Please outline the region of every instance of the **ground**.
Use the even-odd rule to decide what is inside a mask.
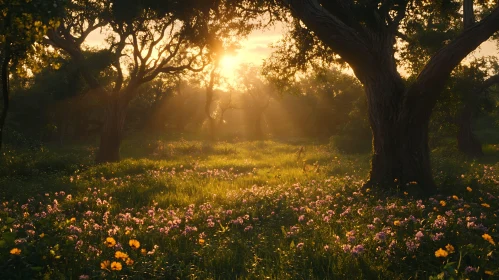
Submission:
[[[433,166],[440,194],[432,197],[415,197],[410,188],[385,191],[362,188],[368,173],[369,154],[348,155],[340,152],[331,143],[308,140],[289,142],[272,141],[217,143],[157,137],[153,140],[134,139],[124,142],[122,153],[125,160],[115,164],[95,165],[91,161],[95,152],[92,147],[75,145],[70,148],[37,147],[30,150],[6,149],[0,169],[0,183],[3,206],[0,210],[0,273],[6,279],[46,278],[50,279],[71,278],[194,279],[370,279],[385,278],[485,279],[499,276],[498,242],[499,176],[499,145],[485,145],[486,158],[478,160],[464,159],[447,144],[433,150]]]

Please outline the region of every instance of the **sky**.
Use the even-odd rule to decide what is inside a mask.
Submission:
[[[237,72],[237,68],[242,64],[252,64],[259,66],[263,63],[264,59],[268,58],[272,51],[270,45],[277,42],[282,39],[286,28],[279,24],[266,30],[254,30],[247,38],[240,41],[240,50],[239,48],[234,56],[225,57],[222,61],[222,69],[221,74],[230,80],[234,80]],[[471,54],[466,60],[470,60],[473,56],[478,57],[485,55],[498,55],[498,50],[495,43],[488,41],[480,46],[477,51]],[[88,39],[88,45],[93,47],[102,45],[103,36],[98,33],[100,32],[93,32]],[[403,69],[399,69],[402,75],[405,74]],[[353,72],[347,70],[347,73],[353,74]]]

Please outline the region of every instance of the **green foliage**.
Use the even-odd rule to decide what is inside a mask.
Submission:
[[[25,58],[33,43],[41,41],[48,28],[59,26],[58,18],[63,14],[63,8],[67,0],[55,0],[51,1],[37,0],[2,0],[0,3],[0,14],[3,14],[0,18],[0,26],[2,27],[0,33],[0,45],[4,46],[8,45],[10,55],[14,66],[21,60]],[[2,48],[3,55],[6,48]]]

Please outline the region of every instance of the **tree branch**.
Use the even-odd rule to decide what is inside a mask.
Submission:
[[[429,61],[419,75],[415,83],[409,88],[408,95],[416,97],[423,95],[433,95],[434,92],[439,92],[444,86],[447,78],[455,67],[470,53],[478,47],[483,42],[492,36],[499,28],[499,7],[496,7],[489,15],[479,22],[466,29],[456,38],[450,43],[438,51]],[[435,100],[436,96],[432,98]]]
[[[366,41],[366,36],[362,37],[356,29],[350,27],[319,4],[318,0],[282,0],[287,3],[294,15],[302,20],[311,31],[334,52],[339,55],[347,62],[357,75],[363,76],[370,72],[376,71],[377,63],[372,55],[369,48],[370,44]]]

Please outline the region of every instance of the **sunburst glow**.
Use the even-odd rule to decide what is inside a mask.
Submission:
[[[225,78],[226,82],[230,84],[234,84],[236,81],[238,67],[239,68],[243,62],[240,56],[241,55],[226,55],[221,59],[220,64],[221,75]]]

